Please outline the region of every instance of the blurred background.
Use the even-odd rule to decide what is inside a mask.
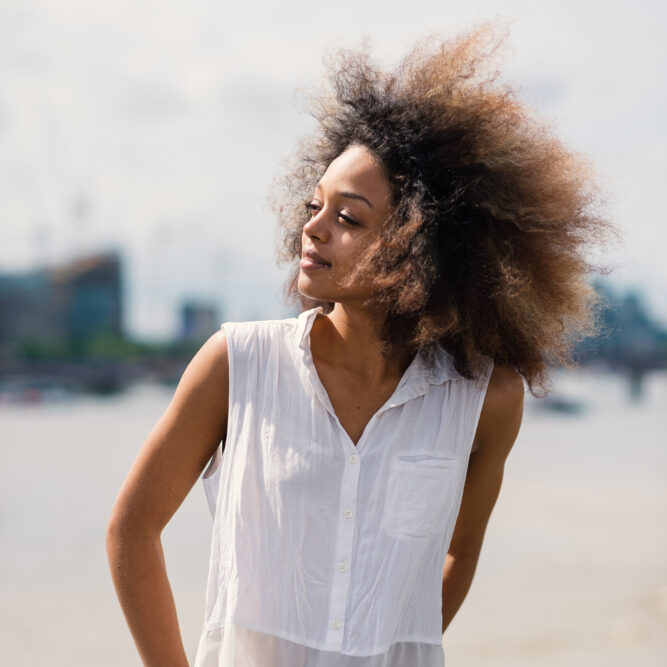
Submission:
[[[471,591],[443,639],[448,667],[665,665],[667,661],[667,274],[664,202],[667,98],[664,2],[595,0],[577,2],[452,0],[441,2],[236,3],[121,0],[114,2],[4,0],[0,5],[0,591],[0,665],[140,665],[107,571],[103,532],[115,495],[141,444],[168,405],[179,377],[197,348],[222,322],[289,317],[297,313],[282,302],[281,285],[287,273],[275,263],[275,222],[266,202],[273,178],[299,138],[313,128],[302,94],[319,85],[324,54],[338,47],[356,47],[367,36],[378,60],[393,65],[415,40],[435,30],[449,36],[481,20],[499,18],[509,23],[504,79],[516,83],[521,97],[551,121],[568,144],[591,158],[625,242],[605,258],[616,271],[591,278],[605,297],[605,335],[577,346],[577,370],[554,369],[553,390],[545,400],[527,396],[524,424],[506,465],[503,489],[493,513]],[[188,653],[192,659],[202,625],[211,523],[199,483],[164,532],[165,554]]]

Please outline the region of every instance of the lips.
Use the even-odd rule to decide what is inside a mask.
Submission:
[[[309,249],[302,252],[302,257],[307,259],[315,263],[330,267],[332,265],[324,259],[321,255],[313,250]]]

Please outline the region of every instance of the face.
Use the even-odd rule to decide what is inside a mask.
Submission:
[[[366,284],[357,283],[344,287],[339,286],[339,281],[346,277],[362,252],[374,239],[391,210],[392,194],[390,184],[381,166],[369,150],[363,146],[352,145],[331,163],[316,188],[308,205],[311,217],[304,226],[302,234],[302,256],[298,281],[298,290],[307,297],[332,302],[362,301],[370,295],[370,287]],[[314,251],[325,264],[312,260],[307,256]]]

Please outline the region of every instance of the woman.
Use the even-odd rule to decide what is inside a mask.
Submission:
[[[443,666],[442,636],[470,587],[489,517],[500,490],[505,460],[520,430],[525,382],[534,394],[545,388],[549,363],[568,364],[575,335],[592,331],[595,294],[585,280],[592,267],[584,258],[586,243],[602,239],[609,226],[593,211],[593,191],[584,166],[504,88],[483,72],[498,44],[489,27],[434,46],[421,41],[393,73],[375,67],[365,53],[344,53],[332,64],[331,89],[317,101],[318,133],[300,148],[276,204],[283,233],[280,257],[295,265],[286,285],[287,296],[303,307],[297,318],[226,324],[204,344],[185,371],[169,407],[150,434],[119,493],[108,528],[107,547],[116,590],[145,665],[187,665],[161,547],[160,533],[207,465],[203,479],[214,518],[205,623],[195,663],[199,666],[370,667]]]

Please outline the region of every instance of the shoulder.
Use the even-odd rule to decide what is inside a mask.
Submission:
[[[273,319],[232,322],[225,322],[220,326],[230,336],[240,341],[245,340],[256,339],[260,341],[277,337],[282,338],[296,329],[297,322],[296,318],[287,318],[283,319]]]
[[[477,451],[482,448],[493,448],[496,455],[505,458],[509,452],[516,438],[522,420],[525,388],[521,375],[512,367],[495,363],[490,377],[478,423],[472,450]]]
[[[222,379],[226,385],[228,381],[229,367],[229,349],[227,335],[222,327],[209,337],[199,349],[191,361],[183,377],[187,384],[203,386],[210,385],[218,388]]]
[[[491,413],[496,412],[503,413],[508,409],[516,408],[523,403],[525,389],[523,380],[518,371],[514,368],[506,365],[494,364],[493,368],[489,381],[482,413],[486,412]]]
[[[180,383],[189,391],[208,392],[216,396],[226,404],[229,388],[231,366],[243,368],[250,363],[262,364],[267,358],[268,354],[277,338],[282,338],[290,320],[258,320],[258,321],[224,322],[202,345],[189,364]]]

